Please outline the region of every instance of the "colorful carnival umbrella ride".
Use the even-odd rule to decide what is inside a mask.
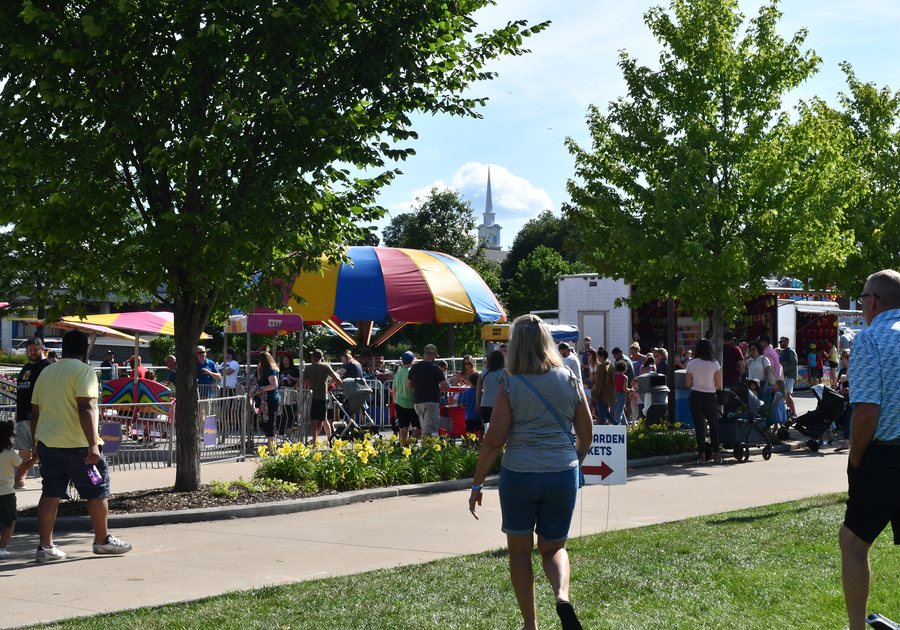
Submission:
[[[344,251],[351,262],[331,264],[324,260],[320,270],[298,274],[290,285],[290,293],[286,303],[292,314],[301,316],[307,323],[323,323],[351,344],[369,345],[374,322],[389,322],[370,344],[378,346],[408,323],[453,323],[506,321],[507,315],[496,298],[477,272],[453,256],[436,252],[397,248],[354,246]],[[344,321],[356,322],[359,335],[354,339],[339,325]],[[302,305],[295,296],[303,297],[308,302]]]

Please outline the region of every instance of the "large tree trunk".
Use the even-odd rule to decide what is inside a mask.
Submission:
[[[197,490],[201,486],[200,457],[202,442],[202,420],[199,416],[199,408],[197,390],[197,360],[195,352],[201,334],[207,322],[210,310],[210,304],[200,305],[195,300],[185,297],[175,298],[174,307],[176,373],[176,434],[177,438],[175,492],[187,492]]]

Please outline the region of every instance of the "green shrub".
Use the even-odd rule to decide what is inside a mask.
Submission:
[[[151,364],[155,366],[160,366],[165,365],[165,360],[168,355],[174,354],[175,346],[175,342],[173,338],[165,336],[160,336],[154,338],[149,341],[149,346],[151,358]]]
[[[627,430],[627,454],[629,459],[634,459],[691,452],[695,452],[697,447],[695,434],[693,430],[682,430],[677,422],[673,427],[663,424],[647,425],[646,420],[640,420],[637,425]]]
[[[28,357],[24,354],[20,355],[16,355],[9,353],[6,351],[0,351],[0,363],[12,364],[19,365],[23,365],[28,361]]]

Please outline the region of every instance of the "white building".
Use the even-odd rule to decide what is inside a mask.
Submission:
[[[559,298],[559,325],[576,325],[581,332],[581,336],[591,337],[594,349],[602,346],[608,349],[619,347],[626,351],[632,340],[631,309],[626,306],[615,307],[616,298],[627,298],[630,294],[630,288],[624,281],[604,278],[596,274],[563,275],[558,278]]]
[[[483,216],[483,223],[478,226],[478,234],[479,242],[486,242],[488,250],[500,250],[500,236],[501,226],[496,223],[495,216],[492,207],[492,198],[490,176],[490,169],[488,166],[488,173],[486,195],[485,210]]]

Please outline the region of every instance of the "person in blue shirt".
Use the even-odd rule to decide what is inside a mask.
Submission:
[[[863,295],[858,298],[867,327],[854,338],[850,355],[849,372],[852,376],[853,386],[850,390],[850,402],[853,407],[848,474],[849,495],[844,520],[839,535],[842,560],[842,580],[850,630],[861,630],[866,627],[866,611],[871,575],[869,549],[888,523],[892,523],[894,544],[900,544],[900,417],[900,389],[896,386],[900,378],[900,273],[887,268],[868,277]]]
[[[481,444],[484,427],[482,416],[478,413],[476,401],[477,387],[479,375],[476,371],[468,375],[468,381],[470,386],[461,393],[458,398],[458,406],[462,406],[466,408],[465,417],[467,434],[475,433],[477,437],[476,442]]]
[[[211,398],[215,396],[215,390],[212,386],[216,384],[222,377],[214,361],[207,358],[206,348],[199,344],[196,349],[197,363],[197,381],[198,389],[201,398]]]

